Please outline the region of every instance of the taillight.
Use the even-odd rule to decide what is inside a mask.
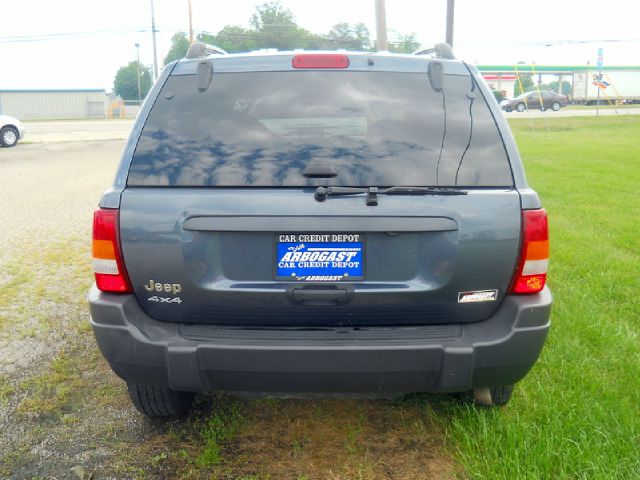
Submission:
[[[122,260],[118,231],[119,219],[119,209],[99,209],[94,212],[92,249],[93,255],[93,268],[98,289],[102,291],[114,293],[129,293],[133,291]]]
[[[522,242],[519,265],[512,286],[512,292],[521,294],[534,293],[540,292],[545,287],[549,256],[548,224],[546,211],[542,209],[536,210],[524,210],[522,214]]]
[[[330,68],[335,69],[343,69],[348,67],[350,63],[349,59],[346,55],[340,54],[298,54],[293,57],[292,62],[292,68],[303,69],[305,68],[316,69]]]

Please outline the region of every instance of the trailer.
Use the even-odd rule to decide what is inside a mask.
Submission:
[[[612,102],[619,103],[640,103],[640,69],[635,71],[619,70],[615,71],[607,70],[602,70],[600,78],[598,70],[594,69],[574,72],[573,79],[572,100],[576,103],[581,103],[590,104],[598,101],[606,103]]]

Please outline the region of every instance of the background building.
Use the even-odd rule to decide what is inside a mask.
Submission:
[[[514,97],[514,89],[517,79],[515,74],[487,74],[483,73],[483,77],[491,90],[500,92],[503,98],[510,99]]]
[[[10,115],[22,120],[47,119],[77,119],[106,118],[108,104],[106,91],[99,89],[75,89],[73,90],[0,90],[0,114]]]

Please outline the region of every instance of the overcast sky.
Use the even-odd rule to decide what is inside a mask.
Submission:
[[[0,21],[0,89],[99,88],[111,89],[117,68],[136,58],[135,42],[140,43],[141,62],[151,65],[153,61],[150,22],[150,0],[26,0],[14,1],[4,0]],[[537,0],[533,2],[486,0],[456,0],[454,47],[457,56],[472,63],[510,64],[522,61],[543,64],[595,64],[598,47],[604,47],[604,65],[640,65],[640,36],[637,6],[628,0],[588,1]],[[282,0],[283,4],[292,10],[299,25],[315,33],[326,33],[336,22],[365,23],[375,38],[374,0]],[[446,0],[387,0],[387,23],[390,39],[395,32],[416,33],[418,40],[428,47],[445,39]],[[216,32],[226,24],[248,25],[250,17],[261,0],[192,0],[194,30]],[[160,65],[170,46],[170,38],[175,32],[188,30],[188,0],[155,0],[156,26],[158,30],[158,61]]]

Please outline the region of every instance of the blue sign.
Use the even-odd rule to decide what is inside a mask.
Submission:
[[[598,51],[597,65],[598,69],[601,69],[603,65],[603,48],[599,48]]]
[[[277,277],[306,282],[332,282],[363,279],[363,243],[359,241],[353,242],[332,241],[320,242],[294,241],[296,242],[277,242]],[[287,235],[288,238],[326,237],[330,239],[336,235],[329,234],[325,235]],[[359,238],[361,235],[340,235],[342,236]]]

